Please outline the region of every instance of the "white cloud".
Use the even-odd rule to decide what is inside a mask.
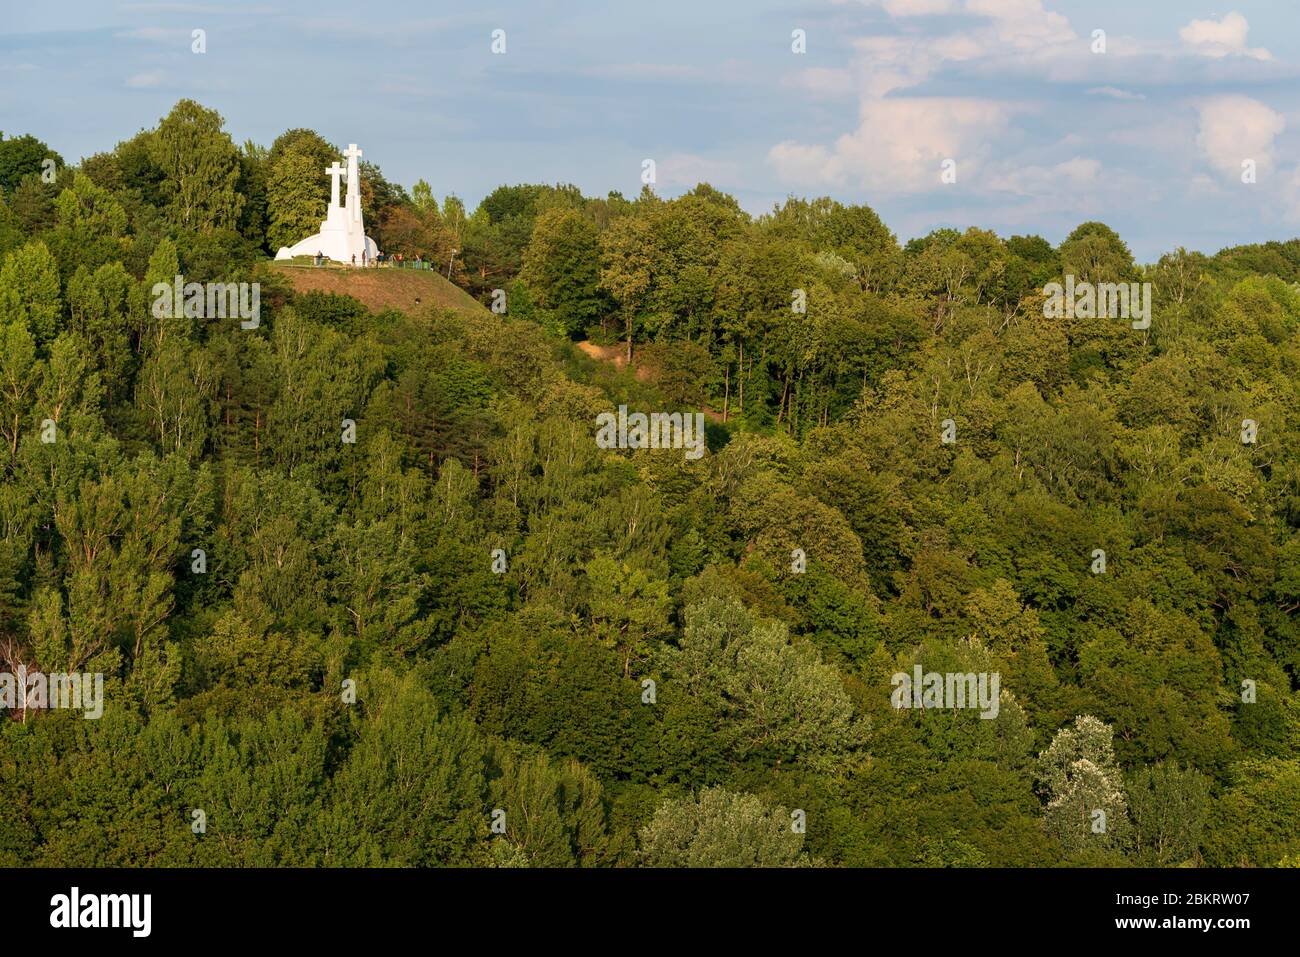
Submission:
[[[136,74],[130,77],[126,81],[126,86],[132,88],[150,88],[159,86],[162,82],[164,78],[163,74],[157,71]]]
[[[1157,198],[1173,182],[1183,189],[1197,176],[1231,193],[1245,159],[1253,159],[1261,176],[1272,173],[1272,190],[1286,185],[1277,173],[1286,125],[1283,113],[1243,95],[1180,99],[1183,89],[1244,89],[1261,82],[1280,83],[1298,72],[1248,43],[1249,25],[1239,13],[1188,23],[1176,37],[1151,41],[1110,33],[1105,57],[1090,52],[1090,23],[1078,23],[1081,33],[1042,0],[858,0],[894,18],[894,23],[853,40],[851,61],[804,72],[790,84],[822,96],[857,95],[859,117],[840,135],[787,139],[768,149],[768,164],[788,188],[860,189],[879,200],[930,192],[949,220],[957,203],[973,201],[980,210],[994,199],[1005,222],[1022,215],[1052,216],[1093,207],[1098,213],[1137,194]],[[957,163],[959,189],[951,190],[940,182],[940,163],[951,156]],[[1067,109],[1053,89],[1064,86],[1093,100],[1079,109]],[[1089,156],[1110,146],[1124,150],[1105,165]],[[1158,94],[1178,101],[1175,108],[1155,107],[1147,98]],[[1300,220],[1300,165],[1294,175],[1295,211]],[[1033,123],[1014,122],[1023,114],[1033,114]]]
[[[1084,56],[1088,52],[1063,16],[1043,10],[1040,0],[964,0],[961,10],[976,19],[977,26],[939,35],[878,35],[856,39],[853,45],[860,55],[854,66],[861,79],[862,92],[870,96],[878,96],[920,84],[947,64],[980,61],[996,62],[999,69],[1005,69],[1009,61],[1054,62],[1073,47],[1077,56]]]
[[[1100,162],[1090,158],[1076,157],[1049,167],[1032,165],[1016,169],[1007,169],[990,178],[988,185],[992,190],[1011,193],[1022,196],[1060,196],[1069,191],[1088,189],[1094,187],[1098,181],[1101,168]]]
[[[924,16],[951,12],[957,4],[953,0],[882,0],[881,5],[892,17]]]
[[[854,40],[854,47],[860,55],[855,64],[861,94],[871,97],[881,97],[893,91],[907,88],[921,83],[947,58],[938,49],[939,41],[933,38],[896,36],[872,36]]]
[[[1199,124],[1196,142],[1212,166],[1222,173],[1240,176],[1243,160],[1254,160],[1260,173],[1271,169],[1274,161],[1274,139],[1285,127],[1285,117],[1255,99],[1241,95],[1224,95],[1200,101],[1197,105]]]
[[[812,185],[848,185],[899,192],[914,192],[939,186],[942,161],[951,158],[957,161],[959,181],[977,168],[985,154],[985,142],[1005,129],[1011,110],[1004,104],[990,100],[944,97],[865,98],[860,106],[858,130],[839,137],[831,147],[786,141],[771,148],[767,157],[781,176],[789,181]]]
[[[1104,86],[1091,88],[1085,91],[1087,95],[1099,96],[1103,96],[1118,100],[1133,101],[1146,100],[1146,95],[1129,91],[1111,86]]]
[[[1234,10],[1219,21],[1212,19],[1195,19],[1180,29],[1179,34],[1181,40],[1195,52],[1202,55],[1219,58],[1231,55],[1241,55],[1260,60],[1271,60],[1272,56],[1266,48],[1247,48],[1246,42],[1249,25],[1245,17]]]
[[[115,38],[142,40],[167,44],[182,44],[188,49],[191,39],[191,30],[179,28],[147,27],[128,29],[114,33]]]
[[[1282,194],[1284,199],[1283,214],[1288,221],[1300,221],[1300,165],[1296,165],[1285,177],[1282,187]]]
[[[1044,10],[1040,0],[966,0],[966,9],[969,13],[989,18],[998,39],[1020,50],[1039,48],[1046,44],[1057,44],[1072,41],[1077,37],[1065,16]]]
[[[822,145],[804,145],[792,140],[785,140],[769,149],[768,159],[782,178],[793,183],[817,185],[835,181],[843,175],[842,168],[831,164],[831,153]]]
[[[848,69],[816,67],[803,70],[793,76],[789,81],[789,85],[803,89],[815,95],[825,97],[837,97],[851,95],[856,89],[852,72]]]
[[[786,140],[769,149],[768,160],[784,178],[804,184],[850,184],[891,191],[914,192],[939,186],[940,163],[949,157],[957,161],[959,182],[980,167],[992,139],[1006,129],[1013,106],[1009,102],[977,97],[916,97],[892,95],[921,84],[949,64],[1022,58],[1049,59],[1066,44],[1077,44],[1078,38],[1063,16],[1044,10],[1040,0],[878,0],[890,16],[905,17],[960,11],[977,21],[940,35],[876,35],[854,40],[856,56],[848,70],[805,71],[795,83],[843,96],[849,83],[860,98],[858,127],[827,145]]]

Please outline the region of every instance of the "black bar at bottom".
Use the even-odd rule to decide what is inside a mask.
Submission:
[[[946,940],[966,927],[974,935],[962,941],[1025,941],[1134,938],[1187,940],[1193,934],[1227,947],[1253,933],[1293,930],[1298,870],[892,870],[670,871],[639,869],[593,871],[463,870],[136,870],[35,869],[0,871],[6,940],[48,937],[87,944],[114,939],[122,945],[283,941],[297,946],[363,940],[369,945],[419,932],[451,941],[466,933],[497,946],[520,934],[521,942],[628,942],[648,933],[664,945],[689,924],[693,943],[713,937],[731,944],[747,939],[769,942],[775,932],[819,938],[848,930],[870,943]]]

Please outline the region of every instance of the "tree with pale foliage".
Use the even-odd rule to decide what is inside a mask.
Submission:
[[[722,788],[708,788],[699,793],[663,803],[640,833],[642,865],[654,867],[790,867],[810,863],[803,851],[804,834],[795,829],[790,812],[783,807],[770,808],[754,795],[730,792]]]
[[[1128,803],[1121,772],[1115,761],[1112,728],[1093,716],[1076,717],[1073,728],[1060,728],[1047,750],[1039,754],[1039,783],[1048,800],[1044,813],[1044,828],[1070,853],[1122,849],[1129,834]]]
[[[778,761],[795,759],[819,768],[838,764],[861,738],[862,730],[853,713],[853,707],[835,669],[822,661],[814,648],[802,641],[791,641],[784,623],[756,621],[738,601],[709,598],[687,609],[685,630],[679,648],[666,650],[663,667],[682,688],[716,714],[719,731],[737,756],[762,753]]]

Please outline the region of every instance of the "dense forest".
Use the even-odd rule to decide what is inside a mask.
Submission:
[[[1300,866],[1300,241],[1166,255],[1144,266],[1104,223],[1079,224],[1063,241],[943,228],[902,245],[870,207],[794,197],[757,218],[708,184],[680,196],[588,197],[572,186],[503,185],[472,210],[421,180],[408,191],[362,163],[365,222],[385,253],[430,262],[492,310],[371,310],[353,297],[297,290],[269,256],[319,228],[338,148],[311,130],[288,130],[270,146],[234,143],[216,112],[183,100],[154,127],[71,166],[32,133],[0,138],[0,670],[104,674],[103,715],[15,707],[0,720],[0,866],[576,866]],[[595,417],[616,408],[706,413],[708,453],[597,447]],[[1151,283],[1150,328],[1115,318],[1045,317],[1043,288],[1068,276],[1081,283]],[[896,708],[893,675],[924,670],[1001,676],[996,718],[965,707]],[[154,285],[187,281],[261,283],[260,324],[151,309]]]

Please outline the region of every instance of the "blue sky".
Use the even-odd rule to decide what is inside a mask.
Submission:
[[[703,179],[733,194],[754,213],[792,193],[869,203],[903,241],[937,227],[979,225],[1003,234],[1037,232],[1056,243],[1082,220],[1101,219],[1117,229],[1143,261],[1181,245],[1212,252],[1225,245],[1300,236],[1300,36],[1294,4],[1021,0],[741,0],[466,3],[121,3],[68,1],[36,4],[5,2],[0,35],[0,131],[36,134],[72,162],[155,124],[179,97],[192,97],[222,113],[234,138],[270,143],[284,129],[309,126],[337,143],[358,142],[389,177],[409,187],[418,177],[472,205],[501,182],[574,182],[589,194],[638,192],[643,158],[655,159],[659,193],[674,196]],[[207,53],[191,52],[191,30],[206,30]],[[506,54],[490,52],[494,29],[506,32]],[[806,54],[790,50],[794,29],[806,31]],[[940,181],[945,159],[955,162],[956,183]],[[1106,52],[1093,52],[1093,30],[1105,30]],[[1242,183],[1242,162],[1253,161],[1256,182]]]

